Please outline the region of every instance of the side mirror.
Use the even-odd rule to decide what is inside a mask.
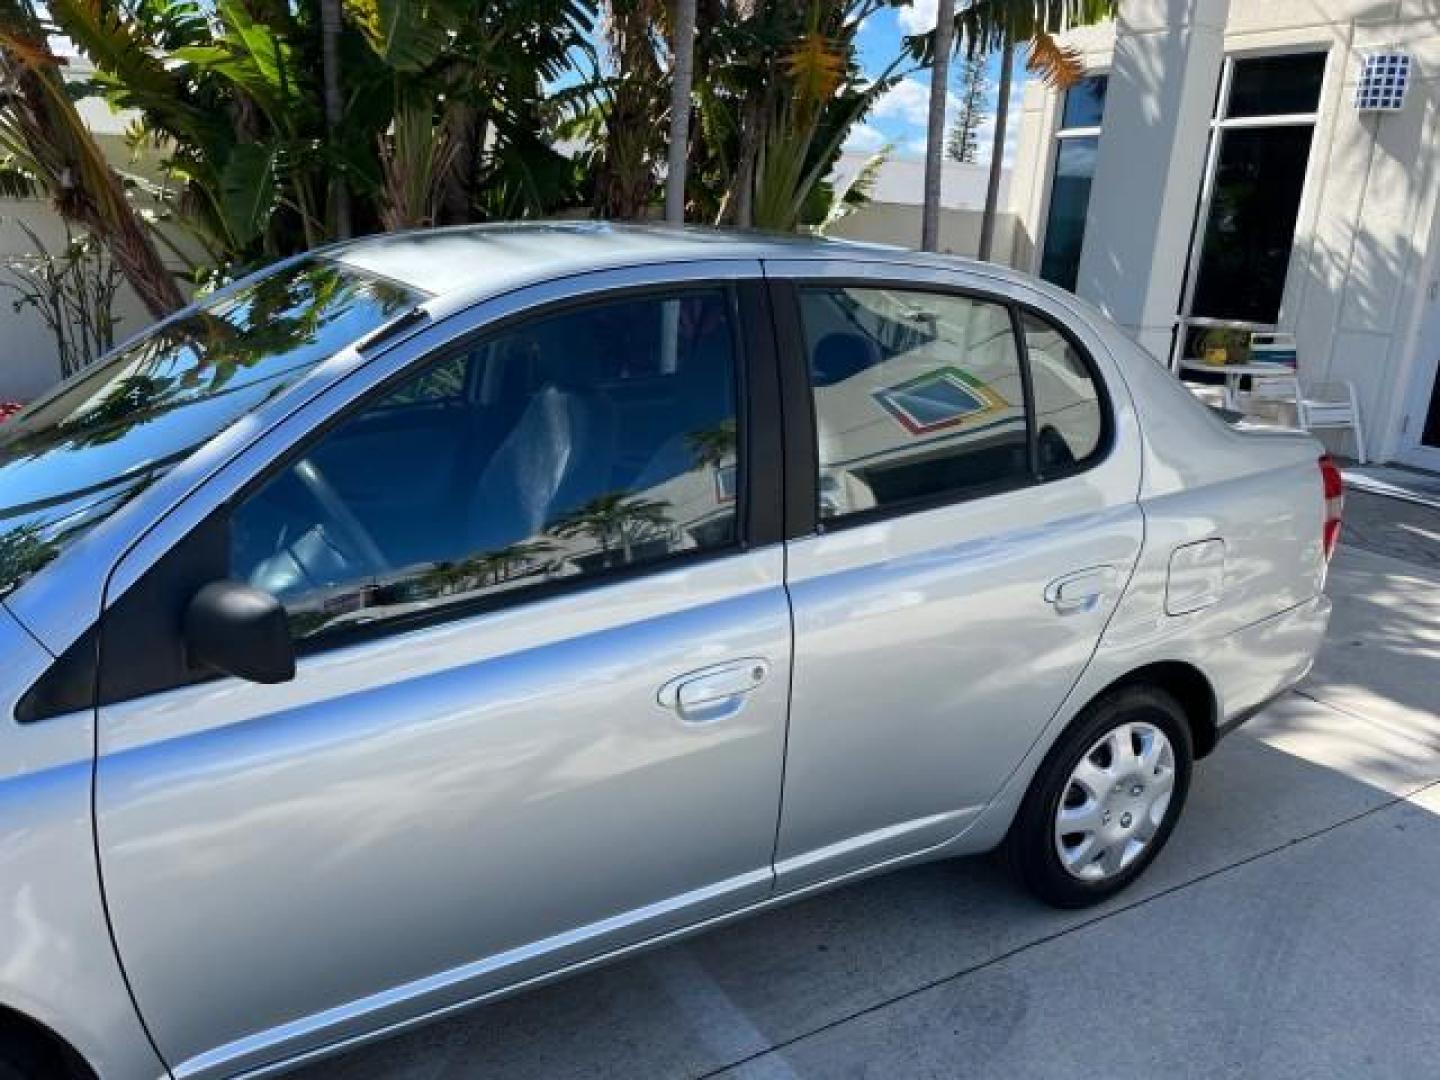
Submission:
[[[194,596],[185,613],[183,629],[187,659],[192,666],[211,668],[236,677],[263,684],[281,683],[293,679],[295,672],[295,651],[285,610],[278,599],[269,593],[228,579],[207,584]]]

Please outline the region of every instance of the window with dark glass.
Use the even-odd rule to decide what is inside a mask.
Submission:
[[[1081,79],[1078,83],[1066,90],[1062,109],[1061,130],[1101,126],[1108,84],[1108,75],[1093,75]]]
[[[1070,290],[1075,288],[1084,236],[1088,205],[1096,165],[1108,78],[1105,74],[1086,77],[1065,92],[1060,129],[1056,135],[1056,149],[1039,275],[1046,280]]]
[[[910,502],[965,494],[1029,479],[1028,443],[1021,363],[1008,309],[1000,304],[958,296],[885,288],[814,287],[802,290],[802,316],[810,361],[819,452],[819,494],[821,518],[832,519]]]
[[[276,594],[286,606],[297,638],[315,638],[380,619],[422,616],[449,605],[733,544],[737,540],[737,440],[736,355],[730,295],[719,289],[599,303],[524,323],[440,359],[331,431],[236,508],[231,531],[233,577]]]
[[[1315,113],[1318,108],[1327,56],[1323,51],[1306,53],[1234,59],[1228,100],[1225,116],[1229,118]]]
[[[1089,367],[1069,339],[1047,320],[1028,312],[1021,317],[1030,372],[1036,434],[1037,467],[1041,478],[1057,475],[1086,462],[1100,450],[1104,426],[1099,391]]]
[[[1193,315],[1268,324],[1276,321],[1284,291],[1313,131],[1310,126],[1226,130],[1217,134],[1221,141],[1217,157],[1210,209],[1201,250],[1192,309]]]
[[[1213,174],[1193,265],[1187,317],[1203,324],[1185,328],[1184,355],[1197,355],[1210,331],[1237,323],[1240,330],[1271,327],[1277,322],[1284,293],[1326,61],[1325,53],[1308,53],[1233,59],[1228,62],[1228,92],[1219,104],[1211,135],[1215,143],[1211,155]]]

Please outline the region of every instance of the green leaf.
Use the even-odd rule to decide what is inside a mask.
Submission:
[[[278,147],[253,144],[238,145],[231,153],[222,171],[220,180],[221,194],[220,205],[226,226],[236,246],[243,247],[260,235],[268,222],[278,197]]]
[[[448,42],[453,13],[442,3],[418,3],[413,0],[347,0],[346,9],[363,31],[373,50],[393,69],[404,72],[422,71],[438,59]]]

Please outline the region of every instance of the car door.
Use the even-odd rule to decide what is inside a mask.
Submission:
[[[1107,392],[1095,354],[1038,295],[998,282],[968,282],[955,272],[882,267],[861,276],[852,268],[800,263],[766,265],[775,287],[790,410],[802,426],[792,441],[787,582],[794,610],[796,641],[783,813],[777,848],[777,886],[784,891],[956,837],[994,794],[1050,720],[1091,656],[1138,556],[1144,528],[1136,500],[1139,472],[1134,419],[1123,390]]]
[[[602,276],[578,299],[574,282],[537,287],[451,321],[381,357],[335,388],[212,482],[214,508],[143,575],[122,565],[116,581],[139,577],[106,612],[95,809],[100,860],[117,946],[143,1017],[176,1075],[227,1075],[451,1005],[768,896],[780,791],[791,635],[782,577],[778,474],[751,464],[779,457],[774,368],[755,314],[765,297],[747,264],[686,268]],[[228,576],[281,597],[300,653],[293,681],[264,685],[190,671],[174,638],[186,602],[203,583]],[[480,432],[452,423],[449,443],[384,441],[385,418],[417,399],[415,387],[460,356]],[[374,480],[343,458],[348,444],[384,459],[383,470],[428,490],[439,474],[458,481],[429,507],[379,515]],[[632,288],[596,292],[609,279]]]

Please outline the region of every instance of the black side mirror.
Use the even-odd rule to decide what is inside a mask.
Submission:
[[[187,659],[192,667],[205,667],[257,683],[272,684],[290,681],[295,675],[295,650],[285,610],[278,599],[270,593],[233,581],[223,580],[206,585],[194,596],[185,613],[183,630]]]

